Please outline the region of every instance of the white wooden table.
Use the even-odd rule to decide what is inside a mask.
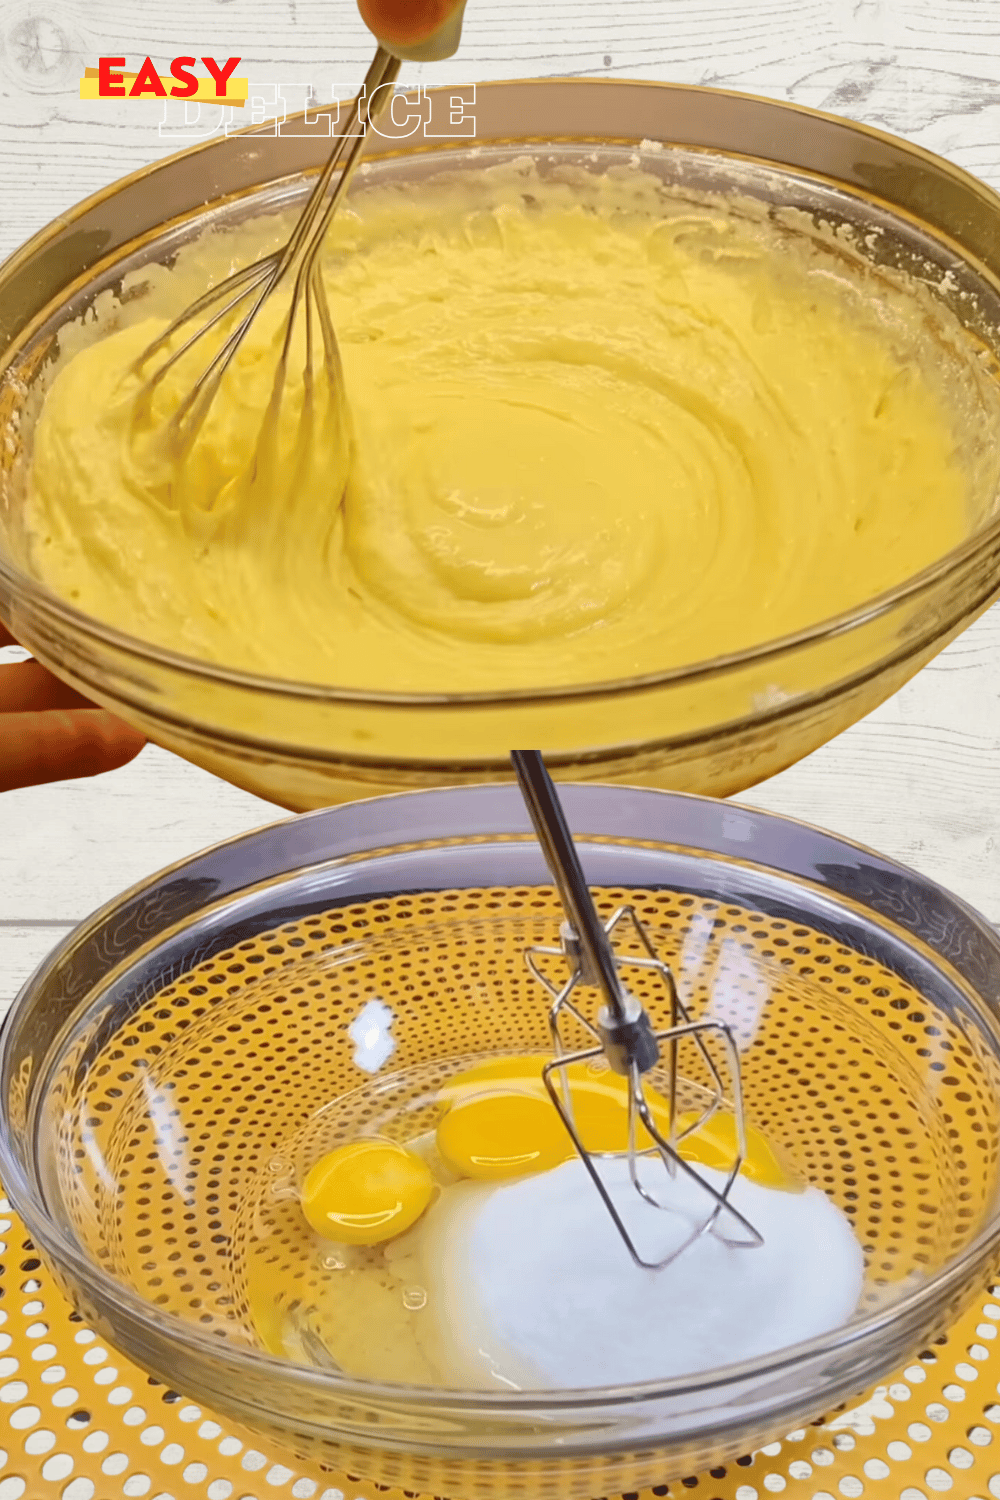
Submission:
[[[573,73],[672,80],[736,88],[832,110],[910,137],[1000,187],[1000,0],[504,0],[470,0],[461,60],[419,70],[410,76],[425,83]],[[133,69],[149,54],[164,71],[175,54],[238,56],[253,93],[272,98],[284,86],[292,108],[309,85],[321,99],[358,78],[371,46],[349,0],[177,0],[168,8],[120,0],[5,0],[0,13],[0,258],[78,199],[181,144],[160,128],[160,103],[80,102],[77,80],[101,55],[126,55]],[[881,710],[815,755],[746,795],[744,801],[813,821],[873,846],[947,885],[1000,924],[1000,609],[995,609]],[[10,999],[41,957],[74,922],[132,882],[208,843],[273,819],[276,810],[151,747],[131,766],[105,777],[16,792],[0,797],[0,1003]]]

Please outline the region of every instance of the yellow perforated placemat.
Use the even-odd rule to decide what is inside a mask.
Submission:
[[[374,900],[296,920],[217,952],[150,998],[112,1036],[82,1037],[62,1062],[49,1096],[64,1178],[65,1205],[96,1257],[179,1317],[238,1334],[246,1313],[228,1265],[248,1187],[279,1145],[296,1109],[305,1116],[357,1080],[348,1028],[375,995],[393,1006],[397,1063],[442,1055],[436,1031],[446,1026],[451,1047],[514,1048],[545,1045],[545,1005],[523,969],[523,945],[555,938],[562,913],[553,893],[535,889],[445,891]],[[699,1008],[722,1002],[744,1045],[744,1079],[753,1113],[851,1216],[871,1262],[890,1281],[950,1258],[975,1230],[976,1209],[992,1192],[998,1136],[996,1079],[970,1040],[878,962],[796,922],[676,892],[603,890],[596,895],[602,912],[633,901]],[[10,1208],[4,1205],[0,1305],[0,1500],[266,1500],[402,1500],[405,1494],[285,1455],[155,1382],[112,1351],[70,1311]],[[862,1403],[738,1461],[645,1490],[641,1499],[751,1500],[784,1493],[792,1500],[869,1496],[916,1500],[951,1491],[957,1500],[1000,1500],[998,1286],[988,1288],[950,1333]],[[170,1141],[186,1143],[184,1204],[171,1191],[178,1164],[151,1147],[149,1109],[171,1120]],[[111,1164],[120,1189],[102,1198],[91,1171],[95,1158]],[[939,1107],[929,1116],[920,1109],[925,1078]],[[642,994],[654,1017],[662,999]]]
[[[0,1500],[309,1500],[404,1500],[404,1494],[313,1467],[305,1468],[277,1450],[262,1451],[255,1438],[152,1381],[88,1330],[54,1287],[17,1218],[4,1199],[0,1204],[3,1239],[0,1318]],[[948,1334],[860,1405],[718,1470],[655,1487],[629,1499],[762,1500],[781,1493],[789,1500],[929,1500],[946,1492],[956,1500],[1000,1498],[1000,1350],[1000,1285],[990,1286]]]

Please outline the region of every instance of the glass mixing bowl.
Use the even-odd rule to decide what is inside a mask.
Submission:
[[[0,472],[0,618],[54,672],[142,729],[152,740],[264,798],[300,810],[385,791],[509,779],[506,752],[514,744],[539,745],[560,779],[631,782],[725,796],[769,777],[837,734],[895,691],[993,600],[1000,589],[1000,515],[994,488],[976,497],[967,540],[917,577],[844,616],[745,652],[640,679],[521,693],[486,694],[381,695],[265,678],[183,657],[89,619],[39,584],[25,564],[19,528],[21,479],[30,451],[30,404],[62,325],[130,271],[165,259],[207,226],[297,202],[327,149],[321,135],[249,133],[208,143],[122,181],[44,229],[0,270],[0,414],[6,437]],[[879,278],[905,271],[968,329],[992,371],[1000,342],[1000,199],[981,183],[918,148],[854,124],[787,105],[709,90],[654,84],[562,80],[480,86],[474,106],[451,110],[446,89],[429,94],[435,131],[458,119],[452,138],[429,140],[410,115],[368,146],[369,184],[532,151],[542,168],[569,160],[599,168],[634,158],[678,188],[735,193],[812,224],[853,230],[877,297]],[[985,417],[974,439],[989,448],[997,439]],[[465,138],[474,108],[475,144]]]
[[[601,910],[633,902],[694,1011],[726,1019],[739,1042],[748,1113],[803,1176],[828,1193],[850,1218],[867,1257],[866,1293],[852,1323],[771,1356],[691,1378],[607,1390],[485,1394],[376,1384],[261,1353],[249,1315],[246,1272],[259,1194],[271,1190],[289,1140],[332,1099],[420,1063],[548,1046],[547,996],[525,969],[524,945],[557,937],[561,915],[516,788],[484,787],[411,794],[315,813],[227,842],[151,878],[84,922],[50,957],[15,1000],[0,1042],[0,1174],[6,1191],[71,1300],[114,1346],[172,1387],[314,1459],[403,1490],[458,1497],[614,1495],[702,1470],[782,1436],[879,1380],[946,1327],[995,1264],[1000,1233],[997,1198],[1000,1127],[1000,937],[959,901],[910,871],[816,829],[709,799],[616,787],[567,786],[564,803]],[[380,1058],[355,1022],[378,998],[396,1049]]]

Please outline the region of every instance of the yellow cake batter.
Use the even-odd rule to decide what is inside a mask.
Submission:
[[[81,349],[56,374],[37,428],[28,517],[34,571],[87,613],[186,654],[286,678],[383,691],[471,691],[608,680],[697,662],[793,632],[870,599],[937,560],[971,530],[970,477],[958,453],[964,395],[937,380],[934,341],[917,301],[883,286],[876,297],[833,256],[800,237],[705,206],[678,207],[624,179],[591,184],[588,202],[571,186],[547,186],[525,169],[503,169],[471,185],[370,189],[335,227],[324,268],[352,422],[346,427],[324,387],[305,442],[297,358],[277,430],[254,459],[286,303],[274,298],[238,356],[187,465],[165,464],[161,439],[165,419],[197,369],[189,363],[160,389],[152,414],[137,412],[131,362],[166,322],[152,317]],[[226,274],[232,251],[217,239],[200,249],[196,274]]]

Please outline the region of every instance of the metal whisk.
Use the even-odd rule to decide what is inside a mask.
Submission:
[[[531,947],[524,953],[529,968],[551,997],[549,1017],[555,1056],[541,1071],[545,1087],[635,1264],[648,1269],[662,1269],[705,1233],[713,1232],[730,1246],[752,1249],[764,1243],[761,1235],[728,1199],[746,1156],[746,1135],[738,1047],[728,1026],[712,1018],[693,1020],[680,998],[669,966],[658,957],[648,934],[633,908],[620,908],[605,926],[597,915],[558,796],[539,751],[515,751],[511,757],[519,785],[566,914],[559,948]],[[653,1156],[671,1179],[680,1171],[699,1185],[706,1195],[706,1215],[685,1240],[661,1261],[649,1261],[642,1258],[603,1180],[597,1162],[602,1154],[587,1149],[575,1124],[567,1068],[604,1057],[612,1071],[628,1080],[628,1160],[631,1185],[653,1208],[668,1208],[639,1176],[641,1158]],[[733,1111],[738,1149],[724,1185],[717,1191],[679,1151],[683,1139],[698,1132],[720,1108]],[[700,1116],[682,1130],[678,1130],[678,1095],[683,1082],[678,1071],[678,1052],[684,1041],[692,1043],[711,1082],[708,1089],[699,1086]],[[620,969],[629,967],[655,974],[664,985],[670,1010],[670,1025],[655,1032],[644,1007],[624,987]],[[645,1098],[643,1080],[661,1061],[661,1046],[665,1048],[669,1131],[663,1135]],[[595,1046],[568,1052],[560,1026],[571,1016],[595,1040]],[[594,1025],[580,1010],[572,998],[579,987],[599,989],[603,1002]],[[624,926],[630,927],[643,949],[642,955],[617,956],[611,936]],[[539,959],[562,957],[570,964],[570,977],[559,986],[539,966]],[[714,1036],[726,1054],[728,1088],[707,1043]],[[640,1122],[655,1144],[640,1152],[637,1138]]]
[[[132,370],[141,377],[159,356],[166,354],[141,386],[135,409],[140,416],[148,415],[154,394],[167,375],[215,329],[220,329],[221,345],[196,378],[169,421],[168,437],[182,454],[194,441],[225,373],[268,297],[281,284],[292,283],[291,304],[276,368],[268,414],[271,418],[280,404],[299,315],[304,318],[304,393],[306,414],[315,395],[314,363],[320,355],[334,401],[342,400],[340,361],[334,329],[317,259],[331,221],[348,188],[368,131],[390,102],[401,60],[380,44],[361,88],[343,122],[338,119],[332,152],[285,247],[236,272],[191,304],[136,360]],[[197,321],[198,325],[177,349],[170,348],[178,334]],[[232,328],[226,322],[243,310]]]

